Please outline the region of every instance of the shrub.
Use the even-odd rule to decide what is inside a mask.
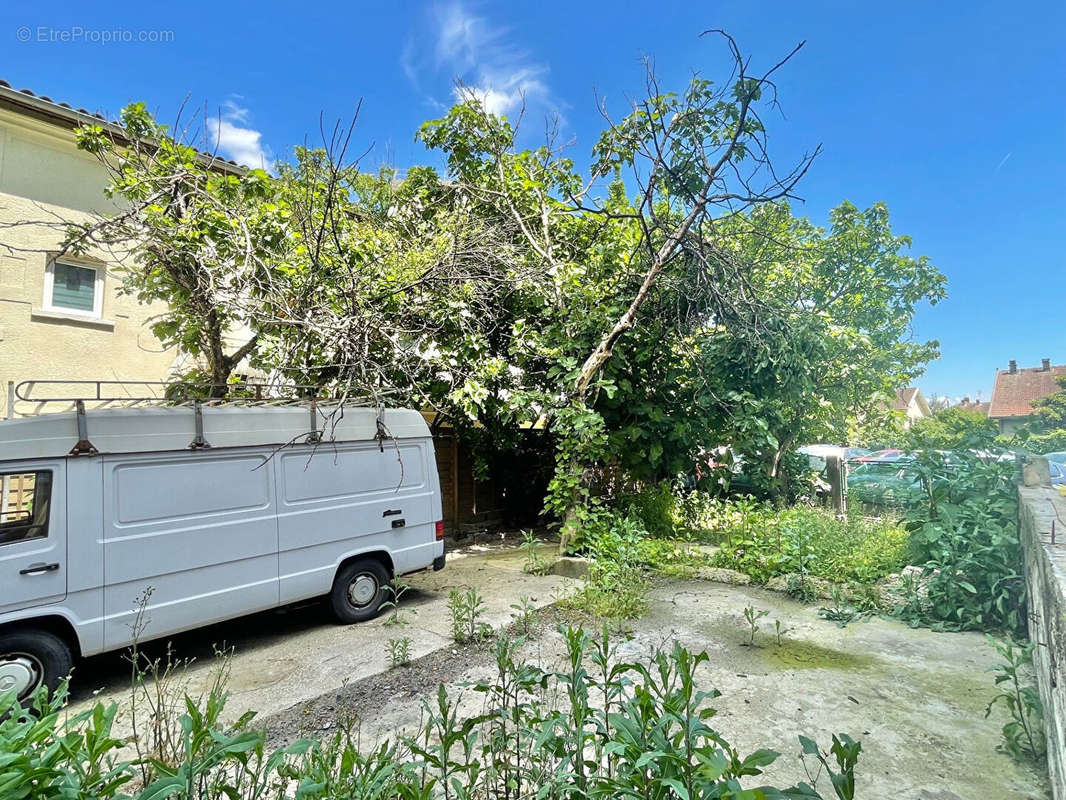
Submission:
[[[642,547],[647,535],[640,522],[631,518],[601,513],[583,530],[582,539],[585,543],[585,552],[591,559],[588,575],[581,589],[566,599],[563,604],[602,618],[633,618],[641,616],[646,610],[647,583],[642,570],[643,562]]]
[[[678,526],[677,511],[678,500],[669,482],[663,481],[658,483],[647,485],[623,504],[623,515],[631,518],[640,523],[644,531],[653,536],[669,538],[676,535]]]
[[[948,464],[936,453],[919,455],[918,467],[927,490],[926,503],[910,512],[906,525],[927,577],[927,601],[919,608],[911,607],[907,612],[909,621],[948,630],[977,629],[1007,629],[1023,635],[1026,629],[1026,597],[1017,524],[1017,499],[1013,477],[1015,466],[1009,462],[990,462],[969,453],[956,453],[956,463]]]
[[[855,517],[840,520],[824,509],[799,507],[778,511],[765,506],[730,504],[725,513],[724,537],[714,564],[744,572],[757,582],[764,583],[774,576],[792,573],[808,574],[835,581],[870,582],[898,570],[906,565],[910,551],[908,533],[898,525]]]

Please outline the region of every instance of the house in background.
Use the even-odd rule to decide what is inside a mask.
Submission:
[[[988,416],[998,422],[1001,434],[1012,435],[1032,418],[1034,402],[1063,389],[1054,379],[1066,375],[1066,365],[1051,365],[1050,359],[1044,358],[1040,367],[1018,368],[1016,360],[1011,360],[1007,370],[997,370],[995,378]]]
[[[978,399],[972,400],[968,397],[963,397],[954,407],[966,411],[971,411],[979,413],[984,416],[988,416],[991,403],[987,401],[981,401],[978,395]]]
[[[96,158],[75,148],[74,128],[86,124],[99,125],[118,137],[122,131],[100,116],[0,82],[0,337],[0,417],[12,416],[8,384],[25,380],[94,380],[163,381],[173,370],[179,353],[163,347],[146,324],[165,307],[141,305],[135,297],[120,295],[114,255],[97,251],[81,258],[58,254],[64,222],[77,222],[117,209],[104,193],[108,175]],[[244,172],[237,164],[214,158],[213,167],[233,173]]]
[[[930,408],[925,398],[917,387],[908,387],[897,390],[895,399],[892,405],[893,410],[904,413],[904,427],[908,428],[915,422],[920,419],[932,416]]]
[[[117,209],[104,193],[109,176],[95,157],[76,149],[74,129],[85,124],[99,125],[118,138],[123,131],[103,117],[0,82],[0,419],[41,410],[67,410],[59,406],[40,409],[29,403],[10,402],[9,386],[24,380],[160,382],[189,366],[187,354],[163,347],[147,325],[166,308],[163,304],[143,305],[134,297],[121,294],[114,255],[103,251],[77,258],[59,254],[64,222],[82,222]],[[449,534],[491,526],[502,520],[505,490],[496,476],[476,477],[471,454],[448,427],[433,426],[446,523]],[[238,164],[205,154],[212,168],[235,175],[245,172]],[[56,388],[61,396],[81,395],[89,387],[69,385]],[[34,396],[57,396],[54,392],[41,392]],[[144,394],[144,387],[129,387]]]

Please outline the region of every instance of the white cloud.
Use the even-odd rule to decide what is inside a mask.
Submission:
[[[478,99],[489,113],[500,115],[512,115],[528,102],[535,102],[548,99],[548,88],[535,72],[528,70],[519,70],[509,74],[494,74],[482,71],[478,84],[469,86],[463,85],[457,86],[453,91],[453,96],[456,101],[461,101],[471,97]]]
[[[217,151],[240,164],[255,168],[267,169],[273,161],[269,148],[264,146],[261,132],[247,125],[250,118],[249,110],[228,99],[222,109],[219,116],[208,118],[207,123],[211,149]]]
[[[476,96],[490,113],[513,116],[525,103],[546,109],[553,102],[547,82],[548,67],[535,61],[526,50],[515,44],[508,28],[494,25],[458,0],[436,4],[423,20],[420,34],[408,38],[401,54],[401,67],[418,91],[426,76],[444,77],[455,83],[450,96],[454,102]],[[431,42],[428,48],[422,43]]]
[[[476,63],[477,53],[496,36],[482,19],[474,16],[457,1],[448,5],[435,7],[434,15],[438,31],[436,47],[436,57],[438,66],[460,64],[470,66]]]

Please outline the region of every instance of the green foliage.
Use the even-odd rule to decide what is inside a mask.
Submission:
[[[678,497],[668,481],[662,481],[657,483],[645,485],[639,491],[622,501],[625,514],[636,518],[650,535],[669,539],[677,535],[679,526],[678,513]]]
[[[773,576],[794,573],[807,574],[835,581],[870,582],[898,570],[908,562],[909,544],[907,531],[895,524],[856,517],[838,520],[829,510],[797,507],[781,511],[748,503],[724,505],[727,522],[722,533],[721,548],[714,560],[715,565],[742,571],[763,584]]]
[[[715,387],[722,437],[768,476],[775,477],[781,457],[807,441],[846,441],[855,419],[869,417],[869,408],[894,396],[895,389],[920,373],[923,364],[938,354],[937,342],[915,343],[908,334],[913,316],[920,303],[935,304],[945,296],[945,277],[923,257],[909,256],[910,238],[893,233],[887,208],[879,203],[863,211],[846,202],[831,211],[828,231],[793,215],[786,204],[766,205],[732,220],[738,243],[750,261],[749,279],[776,312],[767,322],[768,333],[755,344],[737,336],[728,326],[709,332],[700,354],[708,367],[703,376]]]
[[[1004,660],[996,669],[995,683],[999,691],[988,704],[985,714],[987,719],[996,703],[1004,704],[1011,718],[1002,728],[1003,748],[1016,759],[1031,759],[1042,762],[1046,755],[1046,744],[1044,732],[1044,710],[1038,689],[1032,683],[1032,664],[1033,642],[1018,646],[1009,640],[999,641],[989,636],[989,643]]]
[[[776,644],[779,648],[782,643],[782,637],[790,631],[787,627],[783,626],[780,620],[775,620],[775,634]]]
[[[986,450],[994,445],[999,432],[998,423],[988,418],[986,414],[973,410],[949,407],[937,411],[933,416],[917,420],[902,438],[896,441],[905,443],[904,450]]]
[[[895,448],[906,439],[906,430],[904,426],[905,416],[903,412],[896,411],[887,403],[881,403],[864,410],[849,420],[844,440],[854,446],[867,448],[872,451]]]
[[[1056,376],[1055,381],[1059,386],[1064,388],[1033,403],[1034,412],[1032,420],[1018,432],[1017,437],[1028,451],[1039,454],[1066,451],[1066,376]],[[1007,446],[1017,445],[1018,441],[1001,442]]]
[[[406,627],[410,622],[410,618],[417,615],[417,611],[413,609],[400,607],[400,600],[410,589],[409,585],[400,578],[396,578],[387,585],[388,599],[382,603],[381,610],[391,610],[382,624],[391,627]]]
[[[451,622],[453,640],[458,644],[473,643],[477,644],[486,641],[491,634],[491,627],[482,621],[485,611],[484,599],[475,586],[463,591],[457,588],[451,589],[449,593],[448,606]]]
[[[1066,429],[1066,376],[1057,376],[1055,380],[1056,384],[1061,387],[1059,391],[1038,400],[1033,403],[1035,422],[1039,429],[1043,431]]]
[[[808,576],[801,574],[790,574],[787,580],[786,587],[786,592],[789,596],[803,604],[807,604],[813,602],[818,596],[816,589]]]
[[[522,531],[523,541],[522,548],[524,555],[523,571],[528,574],[535,575],[542,575],[547,573],[549,565],[539,554],[538,549],[541,543],[532,531]]]
[[[163,344],[203,360],[208,380],[221,393],[234,367],[255,348],[256,335],[229,353],[227,335],[246,326],[258,331],[247,311],[249,301],[263,296],[263,287],[284,279],[284,263],[291,255],[292,239],[288,234],[292,211],[279,183],[262,170],[219,170],[210,159],[173,136],[166,126],[157,123],[142,102],[126,106],[120,114],[125,137],[115,137],[99,126],[84,126],[75,131],[77,146],[100,160],[110,179],[105,193],[126,209],[110,218],[71,225],[64,245],[77,253],[128,251],[129,258],[119,260],[115,269],[121,278],[120,291],[134,295],[141,303],[161,303],[152,330]]]
[[[828,775],[839,800],[852,800],[855,796],[855,768],[862,749],[861,742],[856,742],[846,734],[832,736],[832,744],[829,753],[822,753],[814,741],[806,737],[800,736],[802,756],[814,756],[820,766]],[[828,754],[834,757],[836,769],[828,761]]]
[[[564,605],[604,619],[631,619],[643,615],[647,607],[647,581],[643,572],[644,561],[643,546],[647,536],[639,522],[627,517],[618,517],[602,511],[584,531],[585,550],[591,561],[585,582],[579,590],[564,600]]]
[[[402,666],[407,666],[411,660],[411,650],[410,652],[411,641],[410,637],[405,636],[396,638],[389,639],[386,644],[386,653],[390,668],[396,668]]]
[[[1017,525],[1017,498],[1013,480],[1015,465],[1010,462],[989,461],[965,452],[957,452],[951,464],[936,452],[922,452],[916,465],[926,492],[925,504],[909,512],[906,525],[926,580],[927,600],[917,617],[912,604],[910,621],[949,630],[987,630],[1004,629],[1020,633],[1026,629],[1025,587]]]
[[[512,620],[519,634],[524,637],[530,637],[534,634],[539,617],[536,607],[534,606],[529,597],[524,596],[519,598],[517,603],[511,604],[510,608],[513,609]]]
[[[744,608],[743,615],[745,620],[749,627],[749,639],[747,643],[750,646],[754,646],[755,635],[760,628],[758,621],[770,613],[767,611],[749,606]]]
[[[374,175],[345,159],[343,134],[318,149],[299,147],[270,174],[219,168],[156,122],[140,103],[123,110],[126,143],[94,125],[77,131],[79,146],[109,166],[109,191],[129,212],[73,227],[66,243],[77,251],[124,243],[133,251],[122,284],[143,302],[166,304],[154,330],[161,340],[195,357],[193,371],[223,392],[242,361],[286,384],[309,384],[346,397],[388,395],[391,404],[438,410],[487,469],[494,455],[517,448],[523,426],[537,426],[556,459],[543,510],[564,522],[564,539],[586,527],[600,502],[634,513],[654,536],[669,536],[680,514],[663,482],[692,475],[710,450],[725,445],[744,456],[755,490],[788,500],[805,496],[809,487],[791,454],[803,441],[844,440],[854,419],[917,374],[937,352],[936,342],[915,343],[908,334],[916,308],[944,297],[944,276],[892,229],[886,206],[838,205],[824,229],[796,215],[784,201],[794,184],[768,162],[763,118],[774,102],[732,47],[737,73],[720,85],[698,76],[677,92],[663,91],[650,75],[647,94],[596,138],[585,175],[559,147],[519,147],[514,126],[471,96],[420,128],[417,137],[447,165],[446,180],[429,167],[411,167],[402,181],[388,168]],[[608,469],[623,476],[613,487],[647,485],[628,510],[595,477]],[[230,333],[249,331],[239,348],[229,349]]]
[[[133,796],[138,800],[260,800],[288,798],[445,800],[536,797],[546,800],[570,800],[577,797],[652,797],[667,800],[758,797],[770,800],[819,800],[823,797],[808,782],[784,789],[751,784],[780,754],[764,748],[744,755],[709,724],[716,712],[710,704],[720,693],[698,690],[697,672],[708,656],[690,652],[676,642],[672,650],[654,653],[648,664],[622,662],[608,634],[594,639],[580,629],[563,628],[567,657],[563,668],[550,672],[516,658],[517,641],[501,636],[495,644],[497,675],[470,688],[485,697],[484,711],[476,716],[461,716],[458,701],[442,684],[425,706],[415,731],[364,750],[353,727],[344,724],[326,740],[301,739],[284,748],[268,751],[264,735],[251,726],[251,712],[229,725],[222,722],[227,696],[221,687],[199,704],[187,697],[180,704],[180,719],[162,722],[179,726],[184,735],[177,763],[156,765],[157,773]],[[32,711],[18,708],[11,693],[0,697],[0,792],[6,800],[57,798],[76,800],[132,800],[126,791],[139,776],[138,763],[121,758],[122,742],[110,736],[116,707],[99,704],[72,717],[63,714],[64,692],[50,698],[42,691]],[[838,799],[854,797],[853,770],[860,748],[845,735],[832,737],[839,773],[823,761]],[[813,741],[801,736],[803,757],[822,757]]]
[[[44,690],[39,691],[28,708],[18,707],[13,692],[0,696],[0,796],[14,800],[29,800],[44,797],[58,797],[87,800],[117,796],[120,789],[135,778],[131,765],[115,762],[124,743],[111,735],[117,706],[97,704],[91,709],[71,716],[64,712],[67,695],[65,684],[52,697]]]
[[[832,605],[818,608],[819,617],[834,622],[840,627],[844,627],[851,622],[865,617],[868,613],[853,605],[850,599],[845,598],[839,588],[833,588],[832,593]]]
[[[1030,434],[1024,440],[1023,444],[1026,449],[1037,454],[1066,451],[1066,429],[1053,429],[1043,433]]]

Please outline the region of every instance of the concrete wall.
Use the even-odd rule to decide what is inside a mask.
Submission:
[[[164,349],[145,324],[164,307],[140,305],[135,298],[117,293],[120,283],[113,270],[117,263],[115,253],[92,252],[84,265],[103,269],[102,307],[99,316],[89,317],[59,313],[46,308],[45,273],[62,237],[62,222],[86,219],[91,212],[105,213],[115,208],[105,196],[106,173],[94,158],[76,150],[71,131],[6,110],[0,110],[0,417],[7,415],[7,381],[58,379],[164,380],[175,360],[175,352]]]
[[[1026,416],[1024,417],[1018,417],[1002,418],[998,420],[1000,429],[1000,434],[1006,436],[1014,435],[1020,429],[1030,421],[1031,417]]]
[[[1034,665],[1044,708],[1048,749],[1049,774],[1054,800],[1066,800],[1066,697],[1063,692],[1064,668],[1066,664],[1066,499],[1053,488],[1030,485],[1043,482],[1038,475],[1026,475],[1028,486],[1019,487],[1019,529],[1023,547],[1030,605],[1029,634],[1034,644]],[[1057,544],[1051,544],[1051,531],[1054,522]]]

